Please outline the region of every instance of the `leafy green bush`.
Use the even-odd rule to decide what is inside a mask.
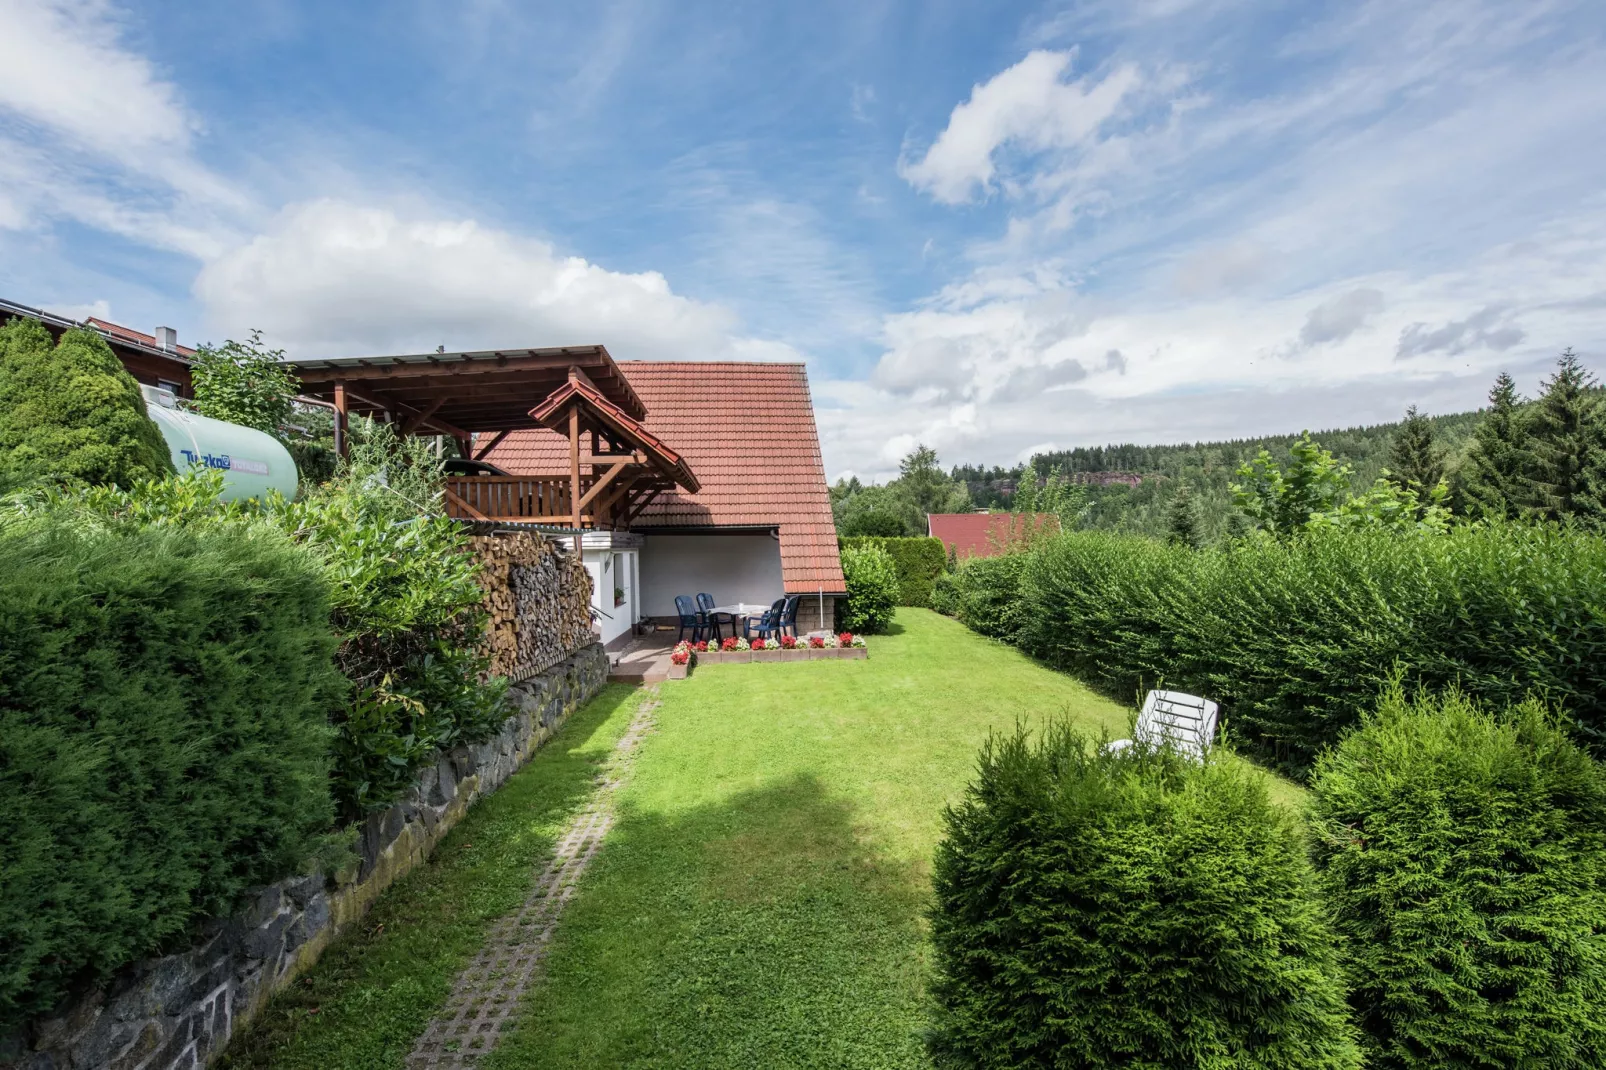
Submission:
[[[0,793],[7,805],[0,831],[0,1033],[51,1006],[77,983],[103,981],[119,966],[184,939],[198,919],[227,912],[243,889],[294,873],[331,827],[328,710],[339,692],[326,577],[316,563],[269,524],[234,519],[197,527],[174,523],[117,523],[46,506],[0,516],[0,554],[7,576],[0,588]]]
[[[1400,670],[1407,685],[1438,689],[1458,681],[1470,696],[1502,706],[1518,704],[1530,692],[1543,693],[1571,715],[1582,738],[1606,745],[1606,614],[1606,539],[1558,526],[1492,524],[1458,527],[1441,535],[1321,528],[1288,539],[1250,538],[1224,548],[1195,551],[1140,537],[1081,531],[1043,542],[1029,553],[971,562],[958,571],[962,620],[977,631],[1018,643],[1024,650],[1124,697],[1163,683],[1220,700],[1231,731],[1295,774],[1304,775],[1318,750],[1336,741]]]
[[[991,1067],[1159,1067],[1352,1068],[1361,1062],[1347,1013],[1332,936],[1315,899],[1304,840],[1293,817],[1269,800],[1263,778],[1232,759],[1193,764],[1171,752],[1138,748],[1113,756],[1063,726],[1049,729],[1035,747],[1021,730],[984,746],[976,782],[946,815],[947,835],[936,852],[932,928],[938,971],[934,991],[940,1010],[931,1046],[943,1063]]]
[[[1606,776],[1533,701],[1497,720],[1457,693],[1408,702],[1396,685],[1357,729],[1319,759],[1312,782],[1319,879],[1346,945],[1351,1001],[1365,1035],[1369,1066],[1392,1069],[1453,1067],[1578,1067],[1606,1065]]]
[[[902,537],[849,536],[840,540],[842,546],[876,546],[886,551],[893,559],[899,582],[897,605],[926,607],[930,606],[934,581],[946,570],[947,552],[941,540],[929,537],[906,538]]]
[[[38,320],[13,319],[0,329],[0,468],[34,477],[116,484],[124,487],[174,471],[169,450],[160,430],[147,415],[140,390],[102,338],[92,330],[65,330],[58,345]]]
[[[961,591],[955,571],[949,570],[938,576],[932,585],[931,609],[948,616],[958,616],[961,604]]]
[[[897,602],[898,576],[892,556],[877,546],[847,546],[840,553],[848,597],[839,605],[837,627],[856,633],[872,634],[882,632],[891,624]]]
[[[1010,642],[1017,642],[1023,625],[1023,604],[1019,597],[1020,579],[1031,557],[1026,553],[1018,552],[983,558],[970,558],[960,562],[954,572],[948,574],[951,593],[945,595],[955,616],[973,630],[990,637]]]
[[[228,340],[222,347],[202,346],[191,357],[195,407],[202,415],[254,428],[275,436],[284,436],[283,425],[291,418],[299,386],[295,377],[283,363],[285,356],[283,349],[269,350],[263,346],[260,332],[253,330],[247,342]]]

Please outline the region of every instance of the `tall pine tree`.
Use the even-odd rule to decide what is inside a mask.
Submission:
[[[1391,445],[1389,478],[1403,489],[1412,490],[1424,496],[1435,487],[1445,475],[1443,452],[1435,445],[1432,422],[1413,405],[1407,409],[1404,420],[1396,431]]]
[[[1198,508],[1186,484],[1181,484],[1170,502],[1167,519],[1168,532],[1167,541],[1173,544],[1186,546],[1197,549],[1203,545],[1202,527]]]
[[[1529,419],[1511,376],[1501,371],[1488,396],[1491,407],[1474,431],[1474,440],[1463,463],[1461,490],[1468,512],[1478,516],[1512,519],[1529,514],[1535,502],[1534,473],[1535,461],[1529,434]]]
[[[1589,486],[1591,469],[1597,464],[1601,432],[1598,393],[1592,389],[1596,380],[1581,365],[1571,347],[1563,351],[1554,374],[1545,383],[1534,410],[1531,428],[1535,466],[1534,478],[1535,504],[1540,515],[1550,519],[1561,519],[1593,513],[1594,497]]]

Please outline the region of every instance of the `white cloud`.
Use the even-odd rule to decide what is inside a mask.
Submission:
[[[737,318],[727,309],[676,295],[662,274],[613,272],[577,256],[562,255],[549,244],[466,220],[323,199],[285,209],[260,235],[204,265],[194,288],[215,330],[239,332],[255,327],[298,356],[429,351],[441,343],[451,349],[603,343],[619,358],[676,358],[798,359],[786,345],[739,336]]]
[[[184,150],[194,125],[171,84],[161,80],[150,61],[121,47],[115,12],[102,0],[0,0],[0,20],[6,28],[0,35],[0,108],[53,130],[87,148],[106,154],[151,154]]]
[[[1360,287],[1323,302],[1311,310],[1300,332],[1300,341],[1307,347],[1346,340],[1382,310],[1385,303],[1384,296],[1379,290],[1369,287]]]
[[[1101,80],[1086,78],[1068,83],[1062,80],[1075,58],[1075,51],[1035,51],[983,84],[974,85],[970,98],[954,108],[946,127],[920,160],[900,164],[902,177],[944,203],[959,204],[992,187],[996,171],[995,154],[1007,146],[1016,146],[1030,153],[1085,147],[1141,80],[1136,68],[1127,64],[1113,69]]]

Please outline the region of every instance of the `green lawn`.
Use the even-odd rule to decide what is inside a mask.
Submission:
[[[892,635],[871,638],[870,660],[709,666],[664,687],[658,733],[644,744],[616,829],[558,929],[546,985],[532,995],[518,1031],[489,1060],[492,1067],[890,1067],[927,1065],[920,1040],[927,955],[923,916],[943,806],[960,795],[987,731],[1062,715],[1090,729],[1126,735],[1128,710],[930,611],[905,609]]]
[[[872,637],[869,660],[709,666],[663,687],[656,732],[643,742],[615,827],[558,927],[544,983],[531,990],[520,1026],[486,1063],[493,1067],[887,1067],[928,1065],[920,1041],[927,959],[923,914],[943,806],[961,793],[988,731],[1066,717],[1093,733],[1128,734],[1129,710],[930,611],[904,609],[891,635]],[[635,706],[622,689],[610,689],[451,836],[433,861],[383,899],[361,933],[332,950],[296,992],[275,1002],[265,1025],[232,1052],[231,1066],[396,1067],[494,916],[519,902],[565,814],[577,805],[598,762],[621,734]],[[1273,790],[1292,801],[1300,789],[1277,780]]]
[[[400,1068],[416,1037],[448,996],[453,978],[477,951],[491,922],[523,902],[564,821],[588,794],[597,771],[629,723],[641,693],[614,684],[571,718],[562,731],[498,791],[480,802],[446,838],[429,861],[384,894],[360,926],[332,946],[309,974],[273,1000],[267,1012],[230,1046],[222,1066],[356,1070]]]

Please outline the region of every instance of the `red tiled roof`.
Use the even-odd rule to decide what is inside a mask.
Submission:
[[[637,531],[654,527],[778,527],[784,583],[787,593],[842,593],[845,588],[805,366],[779,363],[621,361],[617,364],[648,410],[642,427],[677,451],[701,484],[698,492],[671,491],[661,494],[632,525]],[[560,474],[568,469],[567,439],[551,430],[514,431],[485,458],[515,474]]]
[[[107,334],[152,348],[158,348],[154,335],[144,333],[94,317],[88,317],[87,322]],[[178,345],[175,350],[179,356],[189,357],[194,355],[196,349]]]
[[[995,556],[1003,552],[1009,544],[1020,540],[1028,530],[1026,515],[1005,513],[973,513],[969,514],[929,514],[928,529],[930,536],[940,539],[958,558]],[[1032,515],[1032,531],[1058,530],[1059,522],[1055,514],[1037,513]]]

